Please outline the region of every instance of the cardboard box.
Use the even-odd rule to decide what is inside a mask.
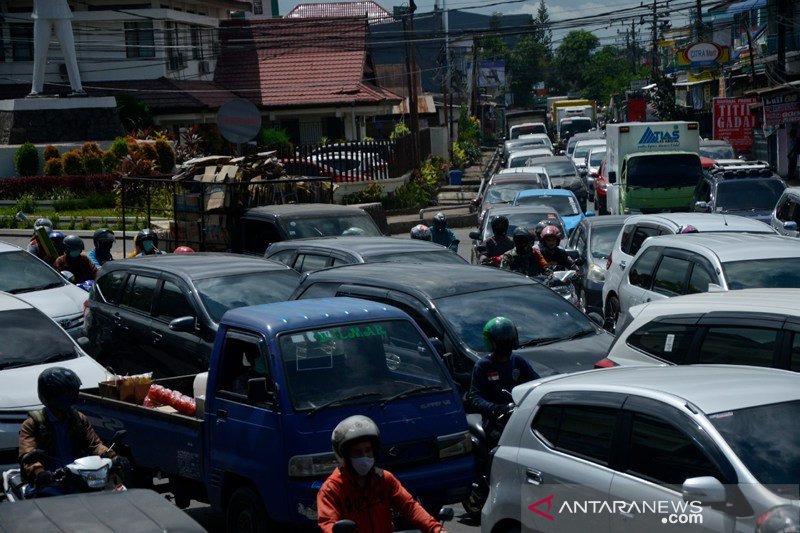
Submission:
[[[216,185],[207,186],[205,193],[205,211],[211,211],[228,207],[229,203],[229,197],[227,189],[224,184],[214,184]]]
[[[178,213],[182,212],[189,213],[198,213],[201,208],[201,195],[198,193],[185,193],[176,195],[176,203],[175,208]]]
[[[142,384],[139,383],[135,384],[122,380],[117,381],[107,381],[98,383],[99,387],[100,396],[140,405],[142,404],[150,389],[150,383]]]

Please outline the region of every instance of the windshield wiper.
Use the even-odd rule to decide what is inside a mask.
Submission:
[[[584,330],[566,337],[554,338],[556,337],[533,339],[519,344],[519,348],[545,345],[557,342],[573,340],[590,334],[597,333],[593,330]]]
[[[51,355],[36,364],[49,363],[66,360],[77,357],[74,351],[72,352],[64,352],[56,354]]]
[[[34,365],[38,363],[31,361],[10,361],[0,365],[0,370],[12,369],[17,368]]]
[[[62,286],[62,282],[52,282],[44,285],[24,288],[13,289],[7,292],[11,294],[16,294],[32,292],[54,288]]]
[[[381,396],[381,393],[377,392],[364,392],[355,394],[341,398],[338,398],[325,403],[315,407],[308,412],[306,416],[310,416],[321,410],[329,407],[334,405],[358,399],[363,398],[374,396]]]
[[[428,391],[437,390],[435,391],[443,390],[441,386],[433,385],[418,385],[385,399],[381,402],[380,407],[383,408],[389,403],[397,399],[421,392]]]

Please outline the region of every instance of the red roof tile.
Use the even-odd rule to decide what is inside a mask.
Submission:
[[[392,15],[384,8],[372,0],[366,0],[364,1],[319,3],[303,3],[299,4],[286,15],[285,18],[322,18],[359,17],[366,16],[370,23],[385,22],[392,20]]]
[[[264,107],[297,107],[319,105],[396,103],[401,97],[368,81],[364,75],[367,60],[366,43],[366,19],[361,18],[316,19],[275,19],[236,21],[224,21],[220,29],[221,51],[215,74],[215,82]]]

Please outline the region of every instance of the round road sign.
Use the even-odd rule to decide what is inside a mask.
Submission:
[[[262,118],[258,109],[253,103],[248,100],[240,98],[236,98],[228,101],[221,106],[217,114],[217,125],[223,137],[230,142],[238,144],[250,141],[256,136],[261,128]]]

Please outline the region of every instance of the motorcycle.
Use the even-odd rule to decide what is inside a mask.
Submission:
[[[482,508],[489,496],[489,480],[492,450],[496,447],[509,420],[515,408],[515,404],[510,401],[506,408],[498,414],[489,418],[484,427],[481,415],[473,413],[467,416],[472,445],[472,451],[476,464],[476,479],[472,484],[467,498],[462,501],[462,505],[470,518],[479,523]],[[505,390],[503,392],[511,399],[511,393]]]
[[[580,300],[575,286],[578,280],[577,272],[573,270],[552,271],[549,275],[536,276],[533,278],[562,296],[569,302],[577,307],[580,307]]]
[[[117,468],[113,466],[113,462],[110,458],[93,455],[79,458],[68,464],[54,471],[50,480],[46,486],[37,487],[27,484],[23,479],[21,469],[13,469],[3,472],[2,476],[3,486],[3,493],[7,502],[16,502],[33,498],[53,495],[100,491],[104,490],[120,492],[128,490],[122,482],[122,472]],[[127,431],[121,430],[116,433],[109,448],[110,451]],[[43,450],[33,450],[32,454],[36,457],[48,458]]]
[[[334,524],[333,531],[335,533],[355,533],[357,530],[357,526],[355,522],[351,520],[339,520]],[[443,526],[444,522],[451,521],[454,517],[454,512],[452,508],[448,508],[442,507],[437,515],[437,518]],[[419,530],[399,530],[395,533],[418,533]]]

